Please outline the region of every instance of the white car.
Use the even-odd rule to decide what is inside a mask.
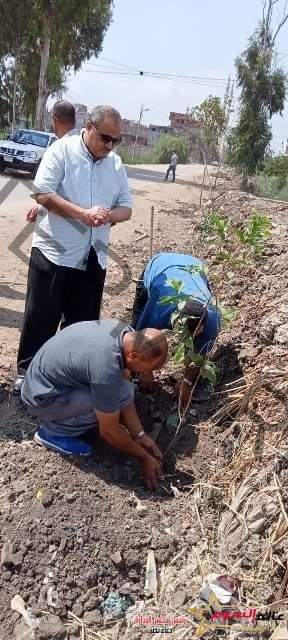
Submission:
[[[43,156],[46,150],[57,138],[54,133],[43,132],[27,129],[20,129],[9,136],[8,140],[0,140],[0,173],[3,173],[6,167],[15,170],[28,171],[33,178],[34,178]]]

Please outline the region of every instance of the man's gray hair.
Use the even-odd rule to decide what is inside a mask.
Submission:
[[[116,122],[122,121],[121,120],[121,116],[119,112],[117,110],[110,106],[104,105],[99,105],[101,106],[96,106],[89,115],[89,120],[95,124],[99,125],[104,119],[112,119]]]

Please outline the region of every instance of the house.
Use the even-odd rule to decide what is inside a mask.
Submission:
[[[137,144],[140,146],[147,146],[148,142],[148,138],[149,130],[147,126],[138,123],[138,122],[124,118],[122,121],[122,128],[121,132],[122,140],[122,145],[127,146],[134,144],[137,137]]]
[[[169,118],[170,126],[174,133],[179,133],[187,131],[193,129],[199,129],[199,123],[192,119],[190,115],[186,113],[182,113],[170,112]]]
[[[172,128],[167,125],[158,125],[151,124],[149,125],[148,140],[148,145],[155,145],[163,135],[171,135],[172,133]]]

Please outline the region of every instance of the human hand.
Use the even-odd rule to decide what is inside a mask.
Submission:
[[[108,208],[104,208],[99,206],[95,206],[89,209],[88,209],[83,213],[82,218],[83,221],[86,225],[96,227],[107,224],[109,221],[109,217],[110,211]]]
[[[36,219],[38,214],[39,208],[38,206],[34,206],[27,212],[26,213],[26,221],[29,222],[35,222]]]
[[[162,454],[160,450],[152,438],[145,434],[146,435],[142,436],[138,439],[138,442],[142,448],[143,448],[151,455],[158,460],[162,460]]]
[[[159,461],[158,461],[153,457],[149,455],[144,460],[141,464],[141,468],[144,480],[145,483],[150,490],[157,489],[162,471],[162,467]]]

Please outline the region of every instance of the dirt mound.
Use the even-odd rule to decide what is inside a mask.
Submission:
[[[9,608],[12,598],[18,593],[31,610],[38,627],[30,632],[35,639],[121,639],[127,629],[127,637],[136,640],[151,631],[151,626],[135,619],[137,615],[169,618],[175,638],[193,638],[197,624],[186,611],[197,597],[203,576],[224,567],[226,572],[233,571],[242,582],[242,604],[270,607],[279,600],[284,609],[288,599],[286,591],[288,518],[286,425],[287,371],[287,208],[255,199],[232,190],[220,195],[212,205],[238,225],[256,209],[271,216],[273,232],[261,260],[229,270],[216,257],[212,247],[202,242],[199,232],[204,213],[189,207],[157,212],[153,251],[178,251],[192,253],[207,259],[219,300],[238,308],[239,318],[223,330],[214,357],[219,369],[217,388],[208,402],[193,402],[187,422],[173,448],[173,456],[166,460],[166,474],[158,491],[153,496],[144,488],[134,463],[116,454],[96,439],[94,457],[88,462],[79,464],[37,447],[32,441],[35,426],[18,407],[8,403],[7,388],[10,382],[3,378],[0,408],[1,538],[0,595],[1,640],[24,639],[21,615]],[[125,259],[126,265],[112,264],[108,280],[114,291],[105,297],[103,315],[129,319],[135,284],[148,257],[149,239],[135,240],[129,247],[117,242],[112,249]],[[146,428],[153,431],[164,451],[173,435],[167,434],[166,419],[175,409],[172,384],[175,370],[172,360],[159,376],[158,392],[150,397],[138,396],[139,410]],[[144,590],[147,553],[150,548],[154,551],[158,574],[158,603],[145,601]],[[182,622],[171,622],[176,615],[183,616]],[[124,277],[125,293],[119,286]]]

